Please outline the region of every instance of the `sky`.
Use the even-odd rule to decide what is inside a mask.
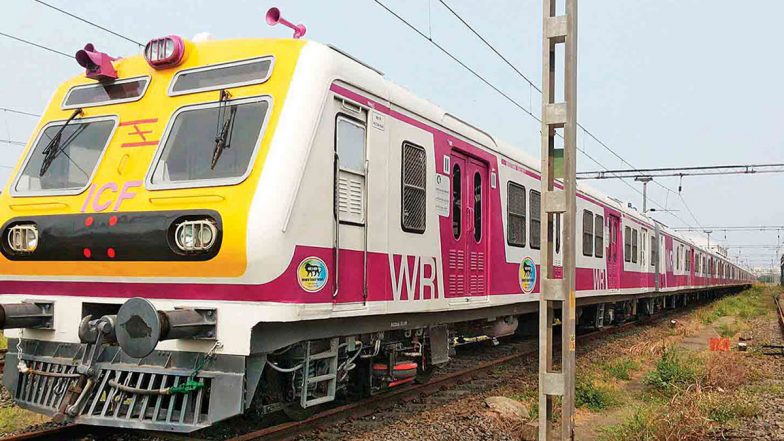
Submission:
[[[578,122],[636,168],[784,162],[784,86],[784,60],[780,56],[780,18],[784,13],[784,1],[768,0],[757,1],[753,7],[733,0],[595,0],[579,2],[578,59]],[[132,2],[44,0],[51,4],[142,43],[172,33],[188,38],[205,31],[218,39],[288,37],[292,32],[282,26],[268,27],[263,17],[269,7],[278,6],[286,19],[307,25],[306,38],[334,45],[384,72],[386,77],[538,158],[540,152],[539,123],[482,82],[372,0],[188,1],[139,0]],[[784,204],[778,202],[784,174],[684,178],[680,195],[678,178],[664,178],[649,186],[649,206],[679,211],[654,213],[653,217],[670,226],[784,225]],[[437,0],[380,0],[535,115],[540,115],[541,96],[474,36]],[[536,85],[541,83],[542,0],[444,0]],[[135,44],[49,8],[33,0],[3,0],[0,31],[71,55],[88,42],[114,56],[128,56],[141,52]],[[21,43],[0,35],[0,55],[5,60],[0,71],[0,107],[39,114],[58,84],[82,71],[73,59]],[[753,266],[777,264],[776,250],[759,247],[779,245],[778,232],[723,232],[715,228],[710,242],[723,244]],[[578,158],[578,171],[631,168],[594,140],[580,132],[577,145],[602,165],[581,154]],[[26,142],[31,136],[37,119],[0,110],[0,138]],[[641,184],[614,180],[590,181],[591,186],[642,209]],[[0,182],[6,181],[23,147],[0,143]]]

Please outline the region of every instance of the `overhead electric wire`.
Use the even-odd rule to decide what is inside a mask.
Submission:
[[[515,106],[540,123],[542,122],[540,118],[535,115],[515,100],[473,69],[468,66],[453,54],[417,28],[404,18],[392,10],[379,0],[372,0],[377,4],[420,36],[428,41],[439,50],[472,74],[486,85],[494,90]],[[602,164],[578,146],[577,150],[602,168],[609,169]],[[605,147],[610,150],[606,145],[583,127],[577,124],[583,131]],[[622,179],[620,180],[630,188],[642,196],[643,192]],[[533,87],[541,93],[541,89],[533,83],[526,77],[522,73],[518,71],[523,78]],[[691,225],[676,214],[669,212],[667,213],[679,220],[685,224]],[[667,209],[660,203],[649,197],[649,201],[661,208]],[[474,31],[473,32],[479,36],[478,32]],[[504,58],[507,63],[511,65],[508,61]],[[619,157],[621,160],[626,161]]]
[[[55,49],[23,39],[6,33],[0,32],[0,36],[3,36],[7,38],[11,39],[45,50],[73,59],[75,57],[72,55],[70,55]]]
[[[64,10],[45,2],[41,0],[32,0],[34,1],[66,15],[95,27],[118,37],[135,44],[141,47],[145,47],[143,44],[131,38],[116,32],[109,29],[77,15]]]
[[[532,87],[540,93],[543,93],[542,89],[524,74],[483,36],[458,13],[451,8],[444,0],[438,0],[441,4],[490,49],[500,58],[524,80]],[[625,164],[634,168],[635,166],[621,156],[614,150],[585,127],[577,121],[577,126],[586,134]],[[663,184],[654,181],[654,184],[670,192],[675,193],[674,190]],[[691,209],[681,195],[681,201],[690,213]],[[660,207],[667,209],[651,198],[648,199],[656,204]],[[672,215],[682,221],[678,216]],[[693,217],[699,226],[699,222]],[[680,190],[677,194],[680,196]],[[581,150],[584,154],[585,150]]]
[[[9,108],[1,107],[0,106],[0,111],[8,112],[16,114],[39,118],[41,115],[23,111]]]

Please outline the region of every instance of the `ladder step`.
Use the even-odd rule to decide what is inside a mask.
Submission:
[[[311,400],[306,401],[306,405],[305,407],[313,406],[331,401],[335,398],[330,396],[325,396],[323,397],[315,398]]]
[[[334,380],[337,376],[334,374],[324,374],[326,375],[322,375],[308,378],[308,383],[310,384],[317,383],[330,380]]]
[[[321,353],[313,355],[309,358],[312,360],[317,360],[329,358],[333,358],[338,356],[338,353],[335,351],[326,351]]]

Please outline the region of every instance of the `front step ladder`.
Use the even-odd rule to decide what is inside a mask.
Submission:
[[[306,342],[305,351],[301,397],[301,407],[306,408],[334,400],[336,391],[339,347],[339,338],[334,338],[330,340],[330,349],[323,352],[311,355],[311,342]],[[328,367],[328,373],[311,377],[311,366],[317,365],[317,362],[325,359]],[[327,382],[326,395],[317,396],[319,389],[319,383]],[[311,398],[309,390],[314,391]]]

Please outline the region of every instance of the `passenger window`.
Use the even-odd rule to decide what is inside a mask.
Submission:
[[[526,242],[526,188],[513,182],[508,182],[508,193],[507,210],[508,214],[507,231],[507,241],[510,246],[524,247]]]
[[[476,243],[480,242],[482,233],[482,179],[480,173],[476,172],[474,176],[474,236]]]
[[[604,249],[603,235],[604,219],[602,215],[596,215],[595,220],[594,228],[595,234],[595,239],[594,252],[595,257],[602,258]]]
[[[625,262],[631,262],[632,247],[631,236],[631,228],[627,226],[624,230],[624,258]]]
[[[426,226],[426,153],[424,148],[408,143],[404,143],[402,157],[402,200],[401,219],[402,229],[407,232],[418,233],[424,233]]]
[[[584,256],[593,256],[594,236],[594,217],[592,212],[587,210],[583,211],[582,225],[583,235],[582,246],[583,250],[582,251]]]
[[[454,164],[452,172],[452,197],[453,199],[452,216],[453,238],[459,239],[462,229],[462,202],[461,198],[462,188],[462,179],[460,165]]]
[[[201,186],[234,184],[243,180],[250,170],[270,104],[266,98],[252,98],[242,100],[217,102],[206,105],[201,104],[180,110],[175,116],[154,166],[150,181],[153,186]],[[215,140],[221,138],[220,144]]]
[[[336,147],[338,155],[339,172],[337,189],[338,195],[338,214],[341,221],[359,224],[364,224],[365,187],[366,130],[364,124],[339,114],[336,120]]]
[[[530,247],[534,249],[540,249],[541,237],[541,196],[540,192],[534,190],[530,190],[530,203],[529,207],[530,225]]]
[[[635,228],[632,231],[632,261],[633,263],[637,263],[638,259],[638,232]]]

